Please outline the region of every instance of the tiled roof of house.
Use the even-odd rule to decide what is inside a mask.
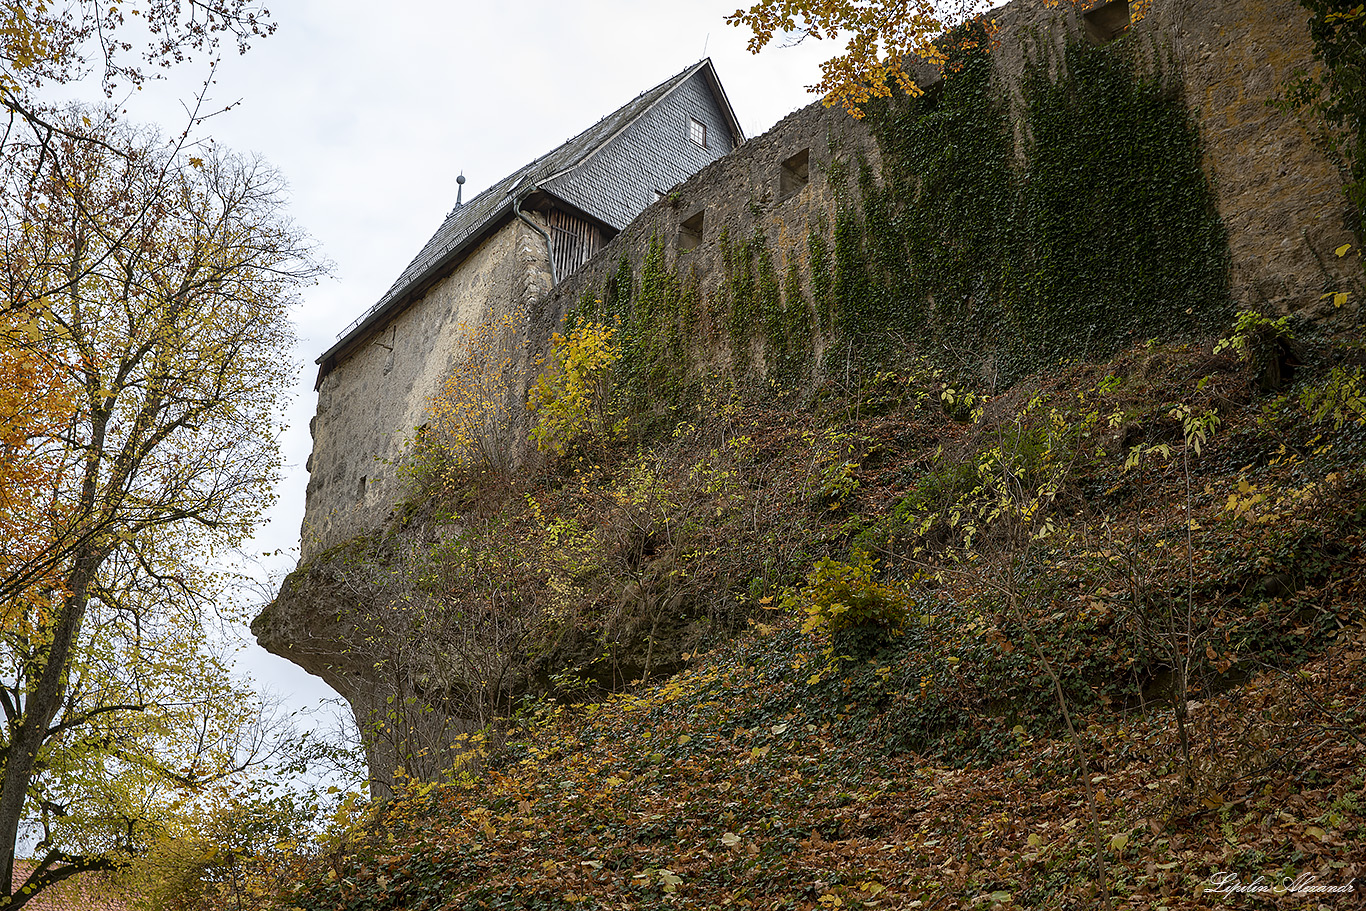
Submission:
[[[121,897],[112,893],[104,873],[83,873],[59,882],[43,890],[24,905],[25,911],[128,911],[129,904]],[[15,860],[14,883],[21,884],[36,866],[32,860]]]
[[[681,160],[664,167],[615,140],[696,76],[701,77],[724,121],[722,154],[742,142],[744,137],[709,59],[705,59],[642,94],[555,149],[505,177],[448,214],[438,230],[375,305],[341,333],[338,343],[317,359],[323,365],[379,323],[463,259],[488,233],[513,214],[514,198],[519,201],[534,189],[542,189],[568,202],[614,229],[622,228],[653,200],[655,190],[665,191],[718,156],[714,153],[695,161]],[[622,180],[623,164],[633,174],[633,181]]]

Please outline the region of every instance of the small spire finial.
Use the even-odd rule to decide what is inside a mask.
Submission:
[[[462,171],[456,179],[457,185],[458,185],[456,206],[457,208],[463,205],[462,198],[463,186],[466,181]]]

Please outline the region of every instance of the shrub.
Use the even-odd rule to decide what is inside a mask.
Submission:
[[[417,434],[412,454],[414,463],[440,475],[452,469],[466,469],[505,471],[510,468],[513,437],[509,390],[515,387],[513,372],[517,370],[515,351],[518,336],[516,320],[511,314],[500,319],[462,326],[465,336],[463,355],[438,393],[431,399],[428,409],[428,425]]]
[[[585,320],[573,328],[567,338],[557,333],[552,337],[552,364],[549,370],[541,375],[530,392],[527,408],[537,416],[530,434],[541,451],[564,455],[568,446],[581,436],[588,435],[604,439],[618,438],[625,432],[625,422],[611,406],[612,378],[613,367],[621,359],[621,348],[613,339],[618,327]]]
[[[825,558],[817,562],[807,575],[805,586],[786,591],[782,602],[783,608],[804,614],[803,631],[808,634],[828,634],[835,649],[858,656],[873,651],[890,636],[902,632],[909,613],[909,596],[899,589],[876,582],[873,577],[876,561],[865,555],[859,555],[858,562],[851,564]]]

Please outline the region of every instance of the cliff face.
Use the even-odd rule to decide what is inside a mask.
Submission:
[[[1084,23],[1058,18],[1039,0],[1018,0],[998,13],[993,54],[956,53],[943,83],[926,78],[927,96],[873,107],[864,121],[812,104],[684,183],[647,210],[583,268],[549,292],[535,234],[517,222],[489,243],[517,247],[469,284],[434,289],[395,342],[338,367],[320,389],[304,561],[252,627],[263,646],[322,676],[353,704],[380,788],[399,768],[427,778],[461,760],[470,734],[506,717],[524,694],[553,692],[573,699],[681,667],[698,648],[764,616],[778,587],[798,577],[832,541],[791,526],[803,508],[837,509],[856,488],[870,448],[824,409],[835,395],[864,409],[881,407],[880,383],[913,369],[995,393],[1059,361],[1103,357],[1139,339],[1203,339],[1223,330],[1238,308],[1306,317],[1328,332],[1356,324],[1355,303],[1335,310],[1322,294],[1359,283],[1359,265],[1332,252],[1347,242],[1340,174],[1295,119],[1269,104],[1295,69],[1312,63],[1304,10],[1293,0],[1156,0],[1120,41],[1099,49],[1083,43]],[[423,333],[424,314],[456,308],[476,322],[518,314],[518,357],[505,389],[518,472],[415,470],[406,489],[394,472],[426,405],[403,364],[449,372],[469,337]],[[526,391],[565,323],[614,326],[621,356],[611,395],[631,438],[579,439],[566,459],[542,460],[527,443]],[[806,467],[782,471],[771,461],[791,448],[765,436],[773,414],[807,414]]]

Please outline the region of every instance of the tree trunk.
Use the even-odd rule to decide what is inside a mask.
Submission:
[[[42,662],[36,685],[30,691],[21,709],[21,719],[13,732],[0,783],[0,898],[14,895],[13,876],[17,837],[38,753],[46,739],[48,730],[62,704],[67,667],[89,600],[89,586],[108,553],[88,550],[77,558],[68,582],[68,594],[53,629],[53,639]]]

